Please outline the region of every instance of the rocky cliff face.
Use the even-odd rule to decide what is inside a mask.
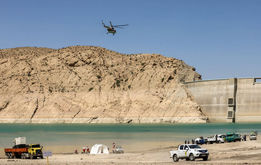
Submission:
[[[200,108],[183,86],[181,82],[188,81],[199,80],[200,76],[193,67],[186,65],[183,61],[172,58],[168,58],[157,54],[137,54],[125,55],[99,47],[85,46],[74,46],[56,50],[54,49],[27,47],[23,48],[5,49],[0,50],[0,122],[28,122],[41,123],[58,122],[91,123],[134,123],[185,122],[206,122],[206,117],[202,113]]]

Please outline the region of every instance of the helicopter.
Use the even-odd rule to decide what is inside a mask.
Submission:
[[[128,24],[120,25],[112,25],[111,20],[110,22],[110,26],[106,26],[102,20],[102,22],[103,26],[107,29],[107,33],[105,34],[112,33],[114,35],[116,32],[115,28],[123,28],[123,26],[128,26]]]

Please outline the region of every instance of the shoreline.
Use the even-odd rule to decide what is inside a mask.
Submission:
[[[203,117],[153,117],[133,118],[119,118],[121,119],[115,118],[101,118],[92,117],[88,118],[43,118],[23,119],[14,119],[12,118],[0,119],[0,123],[41,123],[45,124],[72,123],[76,123],[80,124],[85,123],[94,124],[92,123],[111,124],[115,124],[120,123],[118,124],[124,123],[133,124],[131,123],[138,124],[153,124],[168,123],[172,124],[179,123],[183,124],[188,123],[207,123],[207,118]]]
[[[165,147],[152,147],[142,151],[130,152],[125,150],[125,154],[114,154],[98,155],[80,154],[58,153],[52,155],[49,159],[50,164],[56,165],[69,164],[71,165],[88,164],[98,165],[103,164],[107,165],[112,164],[130,164],[135,165],[144,164],[149,165],[151,164],[156,165],[173,164],[173,161],[170,157],[169,150],[177,149],[173,145]],[[235,142],[219,144],[209,144],[201,145],[201,147],[209,150],[210,154],[208,161],[202,161],[200,158],[192,162],[191,161],[181,160],[174,164],[216,164],[214,165],[223,164],[261,164],[261,146],[260,135],[257,141],[249,141]],[[31,159],[24,160],[18,159],[9,160],[11,159],[0,159],[0,164],[13,165],[13,164],[17,165],[28,164],[41,165],[46,164],[46,159],[29,160]],[[64,147],[60,147],[61,150]]]

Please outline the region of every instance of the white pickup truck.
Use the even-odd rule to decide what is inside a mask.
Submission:
[[[208,144],[209,142],[209,144],[216,143],[224,143],[225,139],[225,135],[219,134],[217,135],[216,135],[209,137],[206,138]]]
[[[209,153],[207,149],[204,149],[199,146],[195,144],[183,144],[178,146],[178,150],[176,150],[170,151],[170,155],[174,162],[176,162],[180,159],[184,159],[188,160],[193,161],[198,158],[203,158],[204,161],[208,160]]]

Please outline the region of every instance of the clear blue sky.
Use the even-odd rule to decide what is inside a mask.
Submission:
[[[101,46],[122,53],[158,53],[170,57],[174,57],[183,60],[188,64],[194,66],[204,79],[213,79],[239,77],[261,77],[261,0],[0,0],[0,48],[8,48],[30,46],[58,48],[75,45],[88,45]],[[101,20],[107,23],[111,20],[115,24],[130,24],[124,29],[119,29],[115,36],[110,35],[106,35],[106,31],[101,24]]]

